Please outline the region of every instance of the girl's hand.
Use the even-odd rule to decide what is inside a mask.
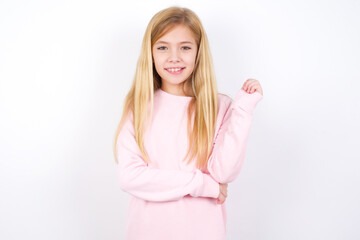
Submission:
[[[217,204],[222,204],[224,203],[227,196],[227,190],[228,184],[225,184],[219,183],[220,192],[218,197],[217,200]]]
[[[248,93],[252,94],[253,93],[256,91],[260,93],[262,96],[263,94],[263,92],[260,84],[258,80],[254,79],[247,79],[243,85],[242,89]]]

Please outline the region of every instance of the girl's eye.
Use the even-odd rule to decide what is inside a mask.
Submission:
[[[161,47],[156,48],[159,50],[165,50],[167,48],[165,46],[161,46]]]
[[[185,50],[190,50],[191,48],[187,46],[181,47]]]

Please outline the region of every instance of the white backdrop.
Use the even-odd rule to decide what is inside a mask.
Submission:
[[[233,97],[247,78],[257,78],[263,87],[264,97],[255,110],[246,159],[241,174],[229,187],[229,195],[226,201],[228,213],[228,239],[264,240],[327,239],[360,239],[359,223],[360,219],[360,156],[359,152],[360,116],[359,92],[360,68],[360,2],[355,0],[339,1],[288,1],[284,0],[232,1],[187,0],[179,1],[115,1],[107,0],[19,1],[1,0],[0,8],[0,239],[75,240],[122,239],[125,227],[125,213],[129,196],[118,187],[116,168],[112,153],[112,141],[121,114],[122,104],[133,77],[143,35],[150,18],[159,10],[176,4],[194,10],[199,16],[207,32],[214,60],[219,91]]]

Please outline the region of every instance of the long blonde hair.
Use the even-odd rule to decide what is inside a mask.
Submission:
[[[144,36],[135,74],[132,85],[125,99],[123,109],[122,117],[115,134],[114,149],[115,161],[118,162],[116,151],[117,143],[117,139],[125,120],[129,114],[132,114],[135,136],[135,138],[145,162],[149,163],[151,162],[146,152],[143,141],[144,133],[146,128],[145,123],[149,124],[153,111],[153,95],[156,90],[161,87],[161,79],[155,69],[152,57],[152,48],[155,42],[175,26],[181,24],[187,26],[193,33],[198,46],[198,50],[194,70],[190,77],[185,82],[189,81],[192,88],[194,98],[190,101],[188,108],[188,119],[187,128],[189,144],[189,148],[183,162],[190,155],[187,165],[196,157],[196,167],[200,169],[206,167],[211,151],[214,136],[218,105],[216,80],[208,40],[202,25],[197,15],[192,11],[186,8],[174,7],[170,7],[159,12],[153,16],[148,25]],[[191,130],[191,119],[193,114],[195,114],[193,127]],[[146,111],[150,102],[150,114]]]

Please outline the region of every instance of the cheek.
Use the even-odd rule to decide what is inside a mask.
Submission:
[[[153,64],[155,68],[155,71],[160,75],[162,75],[163,67],[164,69],[163,58],[162,60],[161,56],[159,56],[155,54],[154,56],[153,54]]]
[[[154,56],[153,54],[153,61],[155,65],[159,65],[163,64],[164,60],[163,57],[155,54]]]
[[[160,68],[159,67],[159,59],[155,56],[153,56],[153,63],[156,69]]]
[[[196,53],[189,55],[187,59],[188,64],[191,65],[195,65],[196,57]]]

